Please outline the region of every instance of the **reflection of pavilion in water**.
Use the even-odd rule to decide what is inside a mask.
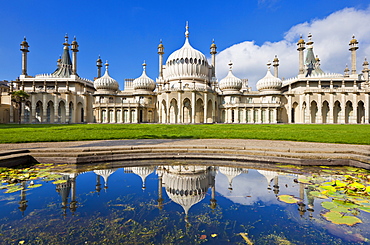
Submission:
[[[160,166],[124,167],[124,173],[132,173],[137,175],[141,178],[143,191],[146,187],[146,178],[155,171],[158,176],[158,208],[163,210],[163,187],[169,198],[182,207],[187,217],[191,207],[204,199],[209,189],[211,189],[210,209],[215,209],[217,205],[216,197],[215,178],[218,172],[225,175],[228,181],[228,190],[233,191],[233,181],[237,176],[248,173],[247,169],[231,167],[199,166],[191,165],[169,165],[167,166]],[[66,180],[66,182],[57,184],[56,189],[61,198],[63,213],[65,216],[68,208],[74,214],[77,208],[76,191],[76,178],[82,173],[56,173],[63,176],[58,180]],[[307,209],[310,213],[309,216],[312,217],[314,202],[314,198],[310,193],[310,187],[306,188],[306,196],[305,193],[305,185],[299,182],[299,192],[298,211],[302,217],[306,211],[305,196],[307,197]],[[279,175],[285,175],[287,174],[268,170],[257,170],[257,172],[263,176],[267,182],[266,188],[273,191],[276,196],[279,194]],[[96,174],[96,180],[95,191],[99,194],[102,189],[101,179],[104,179],[104,190],[108,190],[108,179],[118,168],[107,169],[96,170],[92,171]],[[19,205],[20,211],[24,212],[28,206],[26,198],[26,184],[22,182],[21,198]],[[288,174],[297,179],[298,175]],[[70,202],[67,201],[70,196]]]

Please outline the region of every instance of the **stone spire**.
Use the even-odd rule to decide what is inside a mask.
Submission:
[[[27,54],[29,51],[29,46],[27,40],[26,42],[26,37],[24,37],[24,39],[20,45],[21,46],[20,50],[22,51],[22,75],[27,76]]]

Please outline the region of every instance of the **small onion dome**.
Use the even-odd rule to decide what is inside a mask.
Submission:
[[[147,90],[152,91],[155,89],[156,85],[154,81],[155,80],[153,80],[147,76],[146,71],[146,65],[144,61],[143,66],[143,71],[141,76],[137,78],[133,81],[133,88],[136,90]]]
[[[358,44],[358,42],[356,38],[355,40],[355,35],[353,35],[352,37],[352,41],[351,39],[350,44]]]
[[[272,75],[270,71],[270,66],[268,66],[268,70],[264,78],[260,79],[257,83],[256,85],[258,90],[261,92],[275,92],[280,90],[282,86],[282,80]]]
[[[369,65],[369,61],[368,63],[367,59],[366,57],[363,63],[363,66],[368,66]]]
[[[220,81],[219,84],[219,88],[223,91],[240,91],[240,90],[242,87],[242,80],[236,77],[232,72],[232,63],[230,62],[229,64],[230,68],[227,76]]]
[[[302,35],[300,35],[300,39],[299,39],[297,44],[305,44],[305,42],[302,37]]]
[[[105,74],[101,77],[95,80],[94,82],[94,86],[96,90],[100,90],[117,91],[119,87],[119,86],[118,82],[109,75],[108,68],[109,64],[106,62],[105,66],[106,66]]]

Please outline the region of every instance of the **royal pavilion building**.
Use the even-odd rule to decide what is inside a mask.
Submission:
[[[154,80],[146,75],[146,65],[144,61],[142,75],[135,79],[125,79],[124,89],[120,91],[118,82],[109,75],[109,64],[105,63],[105,73],[101,76],[103,64],[101,58],[97,60],[97,78],[91,80],[80,77],[77,72],[77,55],[79,46],[75,38],[69,45],[67,35],[63,44],[63,55],[58,61],[57,69],[53,73],[30,76],[27,70],[27,54],[30,48],[26,39],[21,43],[22,59],[22,74],[14,81],[1,83],[0,110],[0,123],[11,123],[18,122],[19,108],[9,99],[9,92],[22,90],[30,95],[21,106],[21,123],[165,123],[178,124],[201,123],[317,123],[340,124],[369,124],[370,102],[369,64],[365,58],[360,72],[356,69],[356,52],[358,48],[358,41],[353,37],[349,44],[351,59],[350,67],[345,67],[343,74],[325,73],[320,67],[320,60],[314,53],[314,47],[311,34],[308,35],[307,44],[301,37],[297,44],[299,69],[296,77],[283,80],[279,78],[279,58],[275,56],[272,63],[268,63],[266,75],[256,83],[257,91],[253,91],[248,85],[248,80],[236,77],[233,73],[231,61],[229,71],[226,77],[220,79],[216,78],[216,61],[217,47],[213,41],[210,47],[211,56],[208,60],[205,55],[191,46],[187,25],[183,46],[169,55],[164,63],[164,46],[161,41],[158,47],[159,64],[158,77]]]

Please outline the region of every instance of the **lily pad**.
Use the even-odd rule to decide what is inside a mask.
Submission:
[[[343,215],[339,212],[333,211],[329,211],[322,215],[325,219],[335,224],[344,224],[350,226],[352,226],[358,223],[362,223],[362,222],[359,218],[352,216]]]
[[[312,192],[308,193],[314,197],[316,197],[322,199],[328,199],[328,197],[320,192],[318,191],[310,191]]]
[[[13,193],[19,191],[23,189],[21,186],[16,186],[18,187],[14,187],[10,188],[6,191],[3,193]]]
[[[56,184],[60,184],[68,182],[66,181],[68,180],[60,179],[62,180],[57,180],[51,183]]]
[[[338,207],[337,205],[332,202],[322,202],[321,205],[323,208],[328,209],[332,209]]]
[[[36,188],[42,186],[42,184],[36,184],[32,185],[28,185],[27,188]]]
[[[369,212],[370,214],[370,207],[366,207],[362,206],[357,209],[360,209],[362,211]]]
[[[350,201],[342,200],[335,200],[337,199],[333,200],[333,201],[336,205],[348,208],[356,208],[360,206]]]
[[[294,197],[295,196],[287,195],[279,195],[278,198],[280,201],[290,204],[296,203],[300,200]]]

